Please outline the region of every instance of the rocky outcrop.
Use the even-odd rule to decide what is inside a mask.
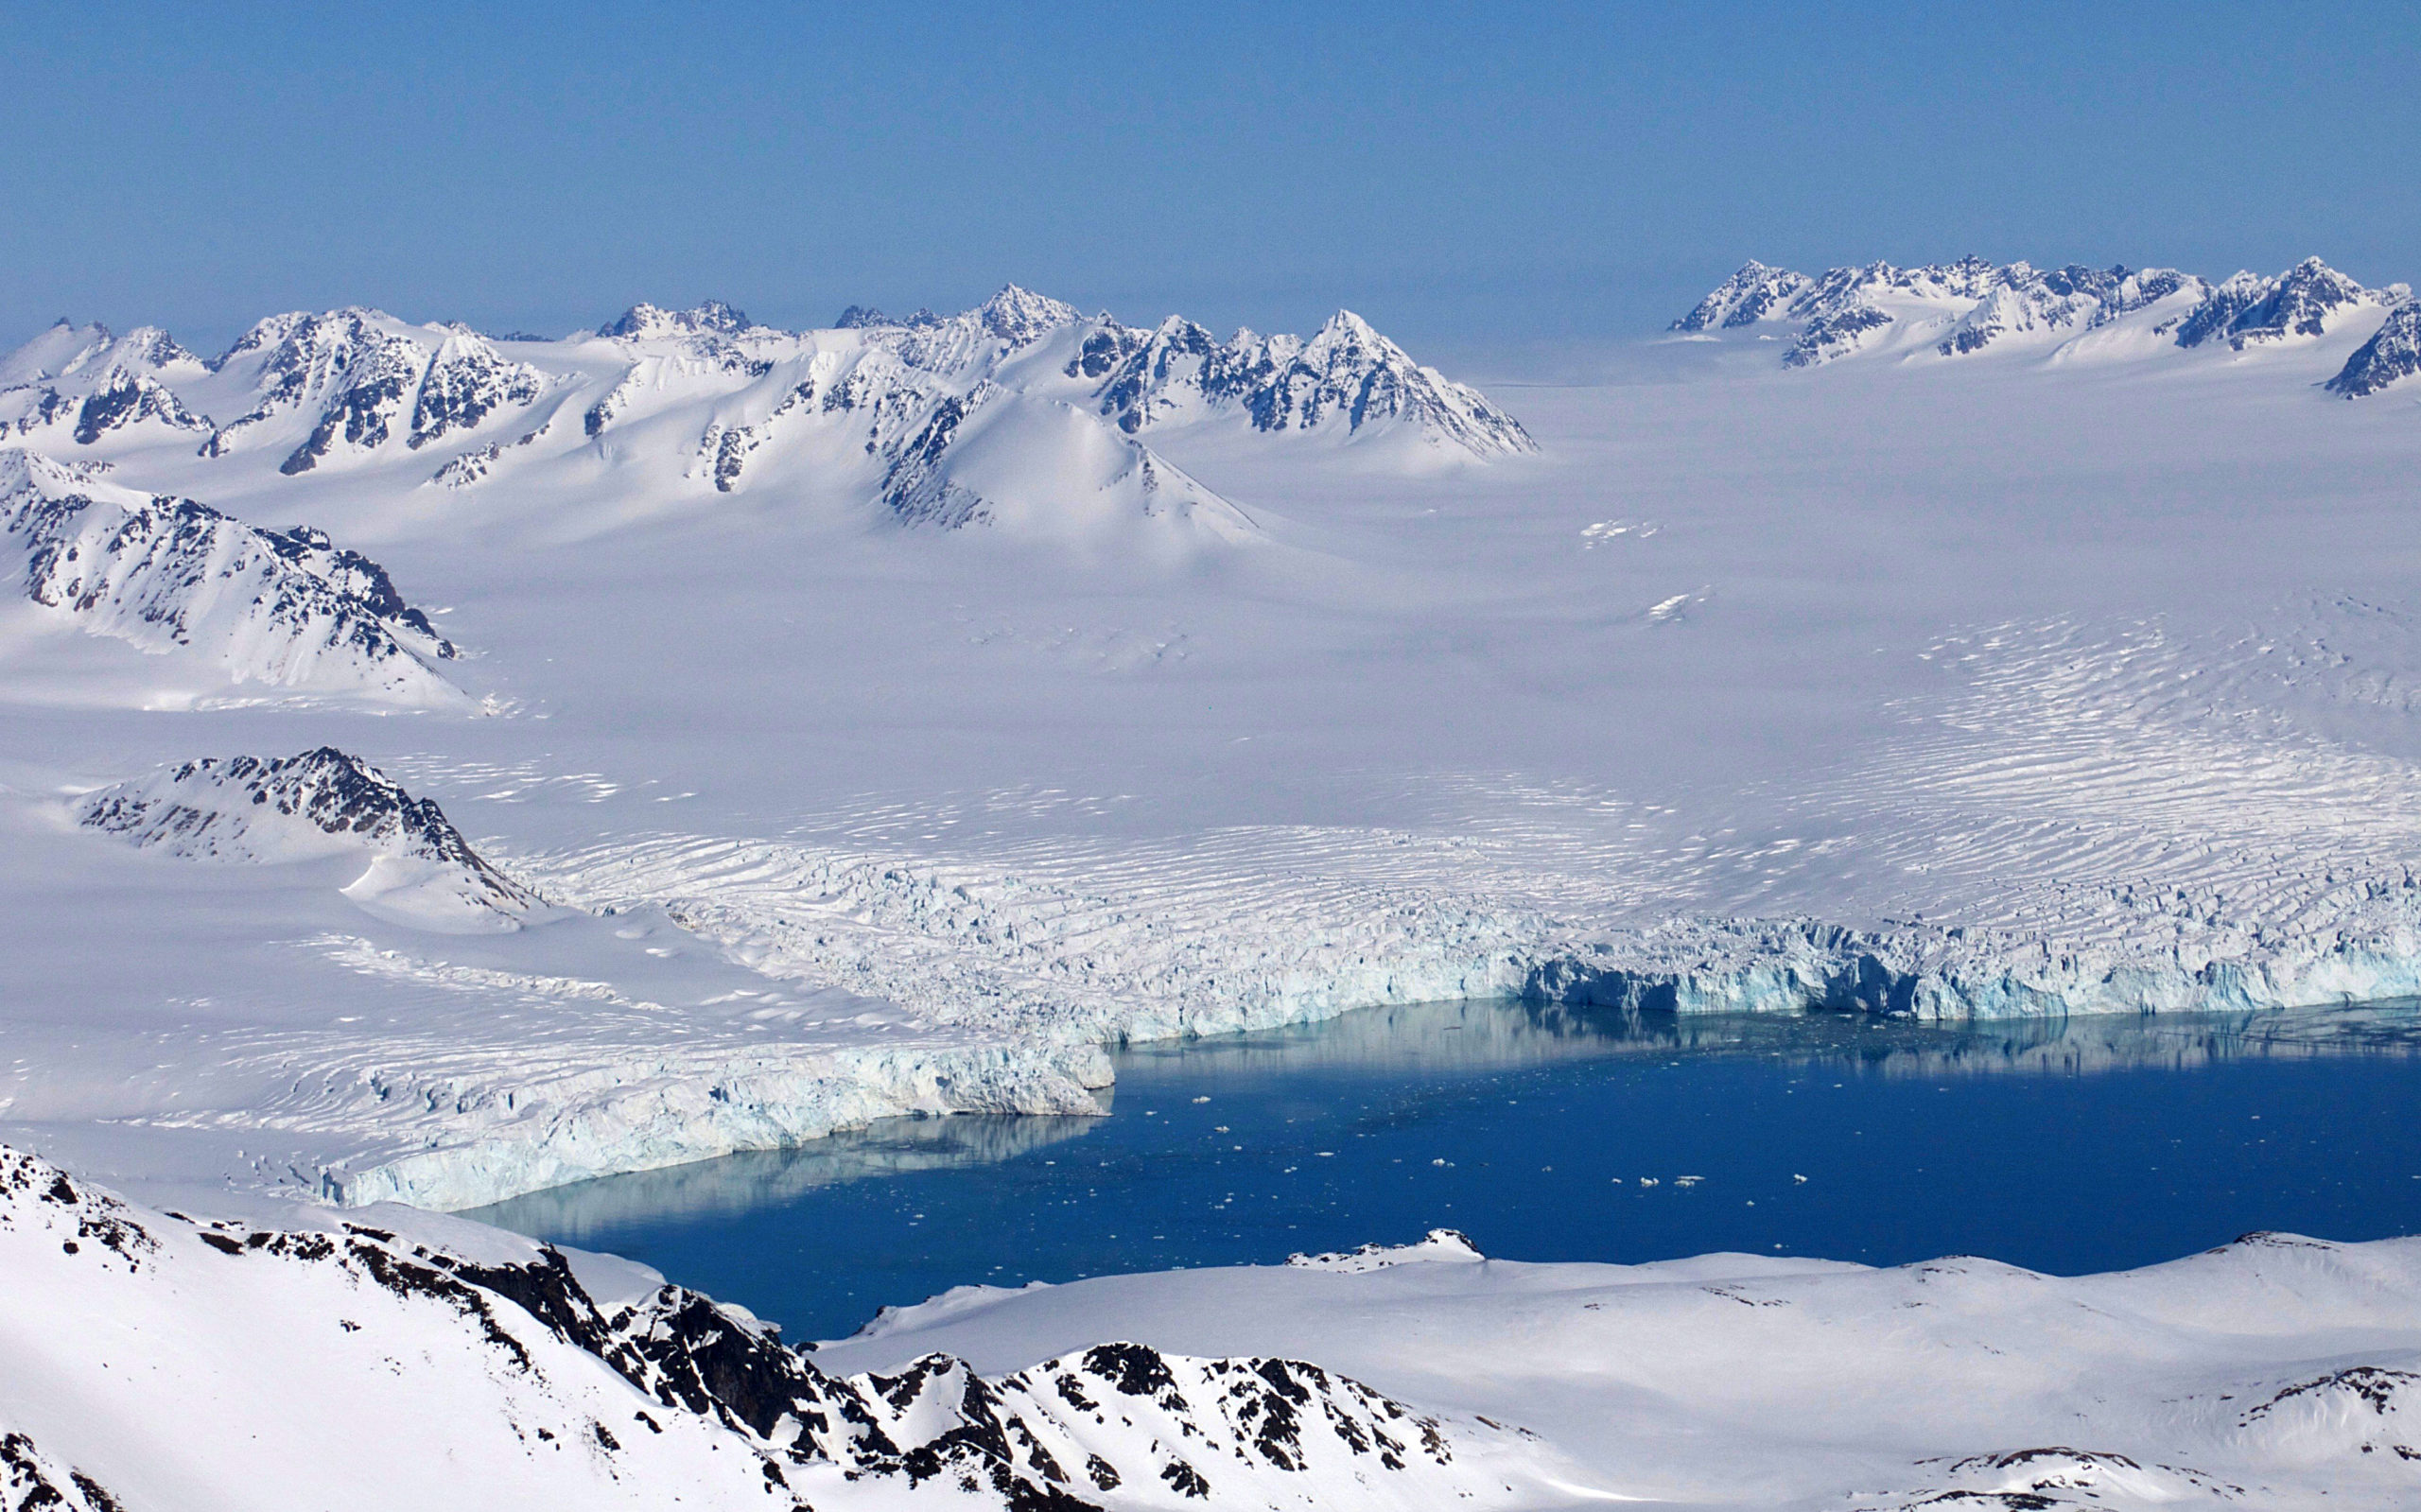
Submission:
[[[279,421],[309,417],[309,429],[279,465],[287,477],[309,472],[335,458],[374,454],[398,438],[414,450],[455,432],[475,428],[500,409],[527,407],[544,393],[549,381],[535,367],[501,356],[488,339],[462,326],[435,332],[358,308],[318,314],[289,314],[260,322],[214,365],[218,371],[251,377],[254,408],[213,432],[201,449],[205,458],[229,456],[257,435],[282,430]]]
[[[1751,326],[1761,322],[1788,320],[1791,304],[1813,287],[1813,280],[1802,272],[1768,267],[1752,259],[1714,289],[1687,314],[1673,322],[1669,329],[1685,334]]]
[[[2221,339],[2239,352],[2249,345],[2322,336],[2340,313],[2384,302],[2384,296],[2365,288],[2313,256],[2273,279],[2242,270],[2209,290],[2202,303],[2176,329],[2177,345],[2187,348]]]
[[[184,859],[271,862],[349,852],[406,864],[411,885],[425,893],[436,887],[464,907],[513,919],[536,905],[536,898],[481,860],[433,801],[412,797],[377,769],[332,746],[286,757],[237,756],[189,761],[147,778],[101,789],[78,802],[75,814],[82,826]]]
[[[669,310],[645,303],[634,305],[615,321],[600,328],[599,334],[609,339],[656,340],[699,336],[731,335],[756,328],[744,313],[722,301],[710,300],[686,310]]]
[[[1420,365],[1351,311],[1339,311],[1311,339],[1242,331],[1227,342],[1216,341],[1202,326],[1174,316],[1147,335],[1109,323],[1089,336],[1067,367],[1068,375],[1091,379],[1099,410],[1130,435],[1170,421],[1239,413],[1261,432],[1334,430],[1350,436],[1397,427],[1409,428],[1437,443],[1481,458],[1534,451],[1537,445],[1518,423],[1473,390]]]

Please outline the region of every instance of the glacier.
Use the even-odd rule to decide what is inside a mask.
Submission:
[[[972,310],[780,332],[727,305],[645,306],[558,341],[353,311],[271,317],[209,360],[159,333],[61,324],[0,362],[11,590],[0,595],[0,898],[17,986],[1,1007],[0,1135],[140,1195],[235,1190],[459,1208],[586,1177],[792,1143],[904,1113],[1096,1111],[1106,1043],[1279,1025],[1372,1005],[1464,997],[1961,1017],[2273,1006],[2421,994],[2419,612],[2400,571],[2417,438],[2396,377],[2410,303],[2315,265],[2241,279],[1968,262],[1923,269],[1745,269],[1665,339],[1456,381],[1344,312],[1306,339],[1124,322],[1012,287]],[[1783,362],[1823,320],[1890,314],[1836,361]]]

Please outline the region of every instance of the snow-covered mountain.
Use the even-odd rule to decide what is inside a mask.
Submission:
[[[297,1211],[295,1228],[201,1221],[134,1207],[39,1159],[0,1146],[0,1328],[15,1389],[0,1394],[0,1507],[96,1512],[169,1505],[535,1506],[884,1507],[930,1504],[1052,1512],[1134,1507],[1536,1505],[1541,1454],[1516,1429],[1421,1412],[1317,1365],[1281,1358],[1198,1359],[1111,1340],[987,1379],[949,1356],[931,1353],[889,1373],[831,1374],[765,1324],[622,1261],[579,1255],[402,1210],[350,1224]]]
[[[90,446],[107,435],[151,422],[156,429],[207,434],[213,428],[208,418],[190,411],[169,385],[206,378],[210,368],[157,327],[141,327],[119,339],[98,324],[78,328],[63,320],[0,361],[0,433],[21,436],[64,427],[76,445]]]
[[[264,531],[190,499],[143,494],[105,481],[107,463],[61,462],[21,448],[0,451],[0,539],[27,599],[64,623],[161,654],[205,659],[234,682],[351,695],[405,705],[457,706],[468,701],[439,669],[459,654],[421,610],[407,603],[380,565],[307,527]]]
[[[1477,392],[1420,366],[1358,318],[1343,311],[1311,339],[1242,333],[1224,344],[1179,319],[1145,333],[1011,285],[978,307],[946,319],[923,310],[902,322],[854,305],[832,330],[794,333],[765,328],[721,302],[675,311],[640,304],[590,335],[551,341],[492,339],[462,326],[418,326],[363,308],[271,316],[205,364],[149,328],[118,339],[100,327],[58,326],[0,362],[0,425],[28,446],[67,457],[184,444],[252,487],[251,459],[274,461],[278,475],[406,473],[444,487],[478,488],[509,472],[533,482],[592,477],[600,465],[645,479],[648,493],[831,497],[877,507],[899,523],[954,528],[980,523],[1061,533],[1145,521],[1180,537],[1240,542],[1257,533],[1246,515],[1137,439],[1141,431],[1192,425],[1389,446],[1402,462],[1483,459],[1536,449],[1519,425]]]
[[[530,365],[503,358],[488,340],[466,329],[411,327],[372,310],[349,309],[320,315],[285,315],[259,322],[211,367],[222,382],[237,381],[254,401],[248,410],[214,429],[201,454],[220,458],[263,445],[285,451],[278,470],[287,476],[377,453],[392,440],[416,452],[454,433],[474,430],[496,411],[525,409],[546,391],[548,378]]]
[[[1750,261],[1670,327],[1688,335],[1771,326],[1790,335],[1784,365],[1808,368],[1860,352],[1959,357],[1992,348],[2051,353],[2081,353],[2088,337],[2138,337],[2137,346],[2187,349],[2221,343],[2233,350],[2319,339],[2352,322],[2408,306],[2406,286],[2370,290],[2314,257],[2273,277],[2243,270],[2218,284],[2175,269],[2069,267],[2045,270],[2021,261],[2002,266],[1971,256],[1957,263],[1902,269],[1884,263],[1833,269],[1816,277]]]
[[[1346,434],[1407,426],[1481,457],[1533,451],[1536,445],[1520,425],[1476,391],[1419,364],[1351,311],[1339,311],[1308,341],[1293,336],[1263,337],[1245,329],[1224,343],[1192,322],[1174,316],[1149,333],[1109,323],[1089,336],[1068,374],[1096,380],[1099,408],[1127,432],[1210,416],[1241,413],[1259,431],[1311,430],[1340,424]]]
[[[378,770],[333,747],[323,747],[287,758],[201,758],[87,794],[75,805],[78,823],[167,855],[192,860],[275,863],[335,856],[363,859],[369,865],[344,891],[373,912],[449,932],[514,930],[539,901],[479,858],[433,801],[413,798]]]

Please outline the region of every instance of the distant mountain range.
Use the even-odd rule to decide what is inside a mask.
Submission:
[[[2242,270],[2218,283],[2174,269],[2070,267],[2045,270],[2021,261],[2000,266],[1972,257],[1951,264],[1902,269],[1881,262],[1812,275],[1750,261],[1670,326],[1683,335],[1769,328],[1790,339],[1781,360],[1790,368],[1811,367],[1864,352],[1959,357],[1993,348],[2080,353],[2089,349],[2226,347],[2235,351],[2313,340],[2364,321],[2380,322],[2325,388],[2347,398],[2365,397],[2421,372],[2421,318],[2405,285],[2371,290],[2314,257],[2272,277]]]
[[[854,305],[825,331],[775,330],[717,301],[681,311],[639,304],[598,330],[559,339],[486,336],[461,325],[415,325],[364,307],[260,320],[219,356],[204,360],[154,326],[124,333],[62,322],[0,360],[0,571],[21,568],[28,597],[92,633],[216,661],[236,681],[424,707],[464,703],[444,666],[457,652],[373,562],[309,528],[262,530],[183,495],[294,500],[297,515],[329,496],[434,503],[422,490],[496,490],[508,500],[618,498],[647,510],[736,495],[940,530],[983,525],[1054,537],[1120,532],[1130,549],[1244,545],[1262,534],[1251,517],[1154,449],[1165,437],[1196,430],[1272,448],[1347,446],[1385,470],[1471,463],[1537,449],[1522,426],[1477,391],[1420,364],[1358,317],[1342,310],[1310,338],[1240,331],[1223,342],[1184,319],[1140,329],[1011,286],[970,311],[897,319]],[[172,480],[173,495],[116,487],[126,476]]]
[[[432,458],[427,480],[464,488],[544,458],[580,451],[626,460],[642,451],[691,482],[736,493],[789,460],[821,471],[862,474],[869,493],[904,521],[955,527],[1050,504],[1036,495],[1108,493],[1133,511],[1215,514],[1244,530],[1234,510],[1134,439],[1143,431],[1197,424],[1364,443],[1385,437],[1434,457],[1483,459],[1536,449],[1522,426],[1478,392],[1420,365],[1355,315],[1342,311],[1309,339],[1241,331],[1223,343],[1181,318],[1144,331],[1010,286],[979,307],[945,319],[924,310],[903,321],[853,305],[830,330],[793,333],[759,325],[721,302],[677,311],[641,304],[594,333],[555,340],[489,338],[460,325],[416,326],[364,307],[263,319],[218,358],[202,360],[154,326],[118,335],[61,322],[0,361],[0,432],[26,446],[68,456],[127,436],[153,445],[183,436],[207,460],[271,454],[285,476]]]

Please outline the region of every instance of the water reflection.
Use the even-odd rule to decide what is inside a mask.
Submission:
[[[1798,1066],[1823,1064],[1870,1073],[1936,1078],[1946,1074],[2078,1073],[2144,1068],[2184,1069],[2247,1057],[2421,1053],[2421,1000],[2235,1013],[2049,1017],[1940,1025],[1832,1013],[1677,1015],[1566,1005],[1463,1000],[1360,1010],[1327,1022],[1238,1035],[1134,1045],[1116,1055],[1121,1085],[1132,1091],[1138,1081],[1178,1069],[1189,1077],[1310,1071],[1392,1079],[1420,1074],[1484,1074],[1612,1057],[1765,1057]]]
[[[1081,1135],[1102,1121],[1091,1117],[1030,1117],[982,1114],[949,1117],[890,1119],[787,1150],[752,1152],[550,1189],[466,1212],[465,1216],[512,1230],[592,1248],[635,1224],[725,1217],[790,1204],[819,1188],[929,1171],[1000,1163]]]

